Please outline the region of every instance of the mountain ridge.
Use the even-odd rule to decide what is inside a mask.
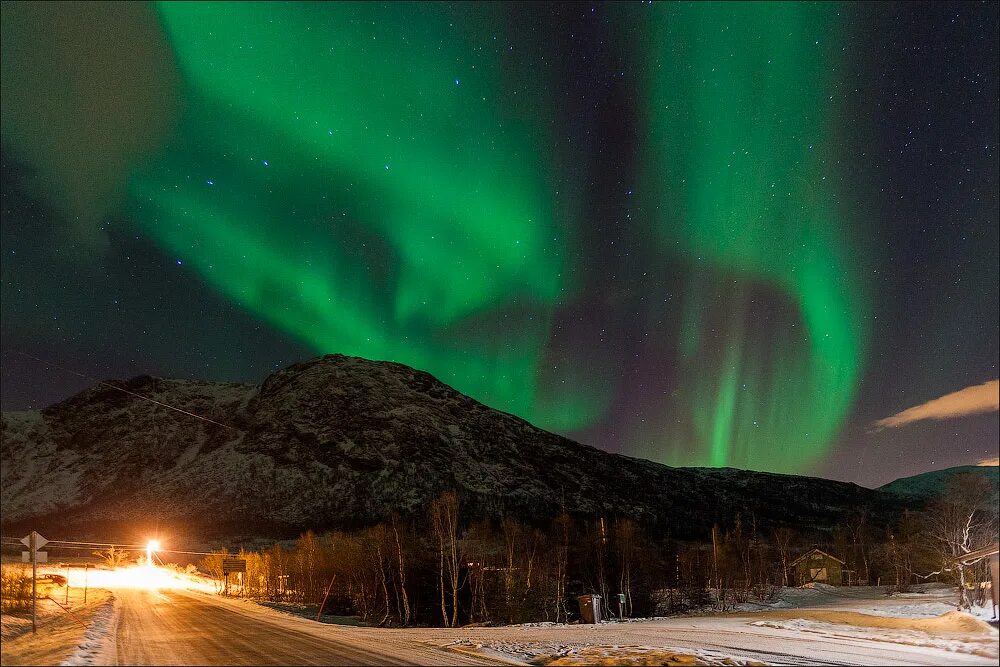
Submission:
[[[496,517],[511,514],[533,522],[550,518],[563,508],[579,516],[629,516],[659,532],[682,537],[708,530],[713,523],[727,524],[740,512],[762,524],[827,530],[853,508],[867,507],[884,521],[917,501],[846,482],[734,469],[674,468],[601,450],[540,430],[521,418],[489,408],[423,372],[394,362],[378,362],[340,355],[325,355],[278,370],[258,385],[140,376],[119,384],[124,389],[229,426],[222,426],[182,416],[103,383],[39,411],[3,413],[1,427],[3,526],[46,525],[79,533],[89,525],[115,526],[118,533],[154,522],[224,533],[287,532],[374,523],[394,513],[419,516],[433,496],[448,489],[458,490],[467,517]]]
[[[942,493],[946,490],[950,479],[963,474],[976,474],[981,475],[989,480],[993,486],[995,494],[1000,484],[1000,469],[996,466],[965,465],[929,471],[897,479],[878,487],[877,490],[893,493],[904,496],[923,498],[930,497]]]

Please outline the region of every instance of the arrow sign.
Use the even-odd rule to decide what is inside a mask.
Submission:
[[[20,540],[27,547],[31,548],[31,540],[32,534],[35,536],[35,549],[41,548],[49,541],[33,530],[32,533],[25,537]]]

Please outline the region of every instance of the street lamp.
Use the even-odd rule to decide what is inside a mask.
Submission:
[[[147,563],[151,568],[153,565],[152,556],[154,552],[160,549],[160,544],[158,540],[149,540],[147,544]]]

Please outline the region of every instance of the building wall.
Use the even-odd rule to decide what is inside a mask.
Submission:
[[[797,564],[795,573],[797,584],[801,585],[812,582],[823,583],[836,586],[842,585],[842,566],[840,562],[822,554],[814,554]]]

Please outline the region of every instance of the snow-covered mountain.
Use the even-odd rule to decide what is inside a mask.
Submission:
[[[655,530],[680,536],[705,534],[716,521],[727,525],[738,511],[762,523],[830,528],[855,507],[866,505],[888,514],[899,509],[899,498],[843,482],[725,469],[674,468],[609,453],[540,430],[520,418],[488,408],[423,372],[398,364],[329,354],[273,373],[260,386],[140,377],[117,385],[132,392],[227,425],[214,425],[101,384],[41,411],[2,414],[2,501],[4,532],[30,526],[68,533],[135,534],[153,524],[200,533],[263,535],[364,524],[399,514],[423,514],[430,499],[447,488],[459,491],[465,517],[512,514],[528,520],[552,517],[562,506],[575,515],[632,516]]]

